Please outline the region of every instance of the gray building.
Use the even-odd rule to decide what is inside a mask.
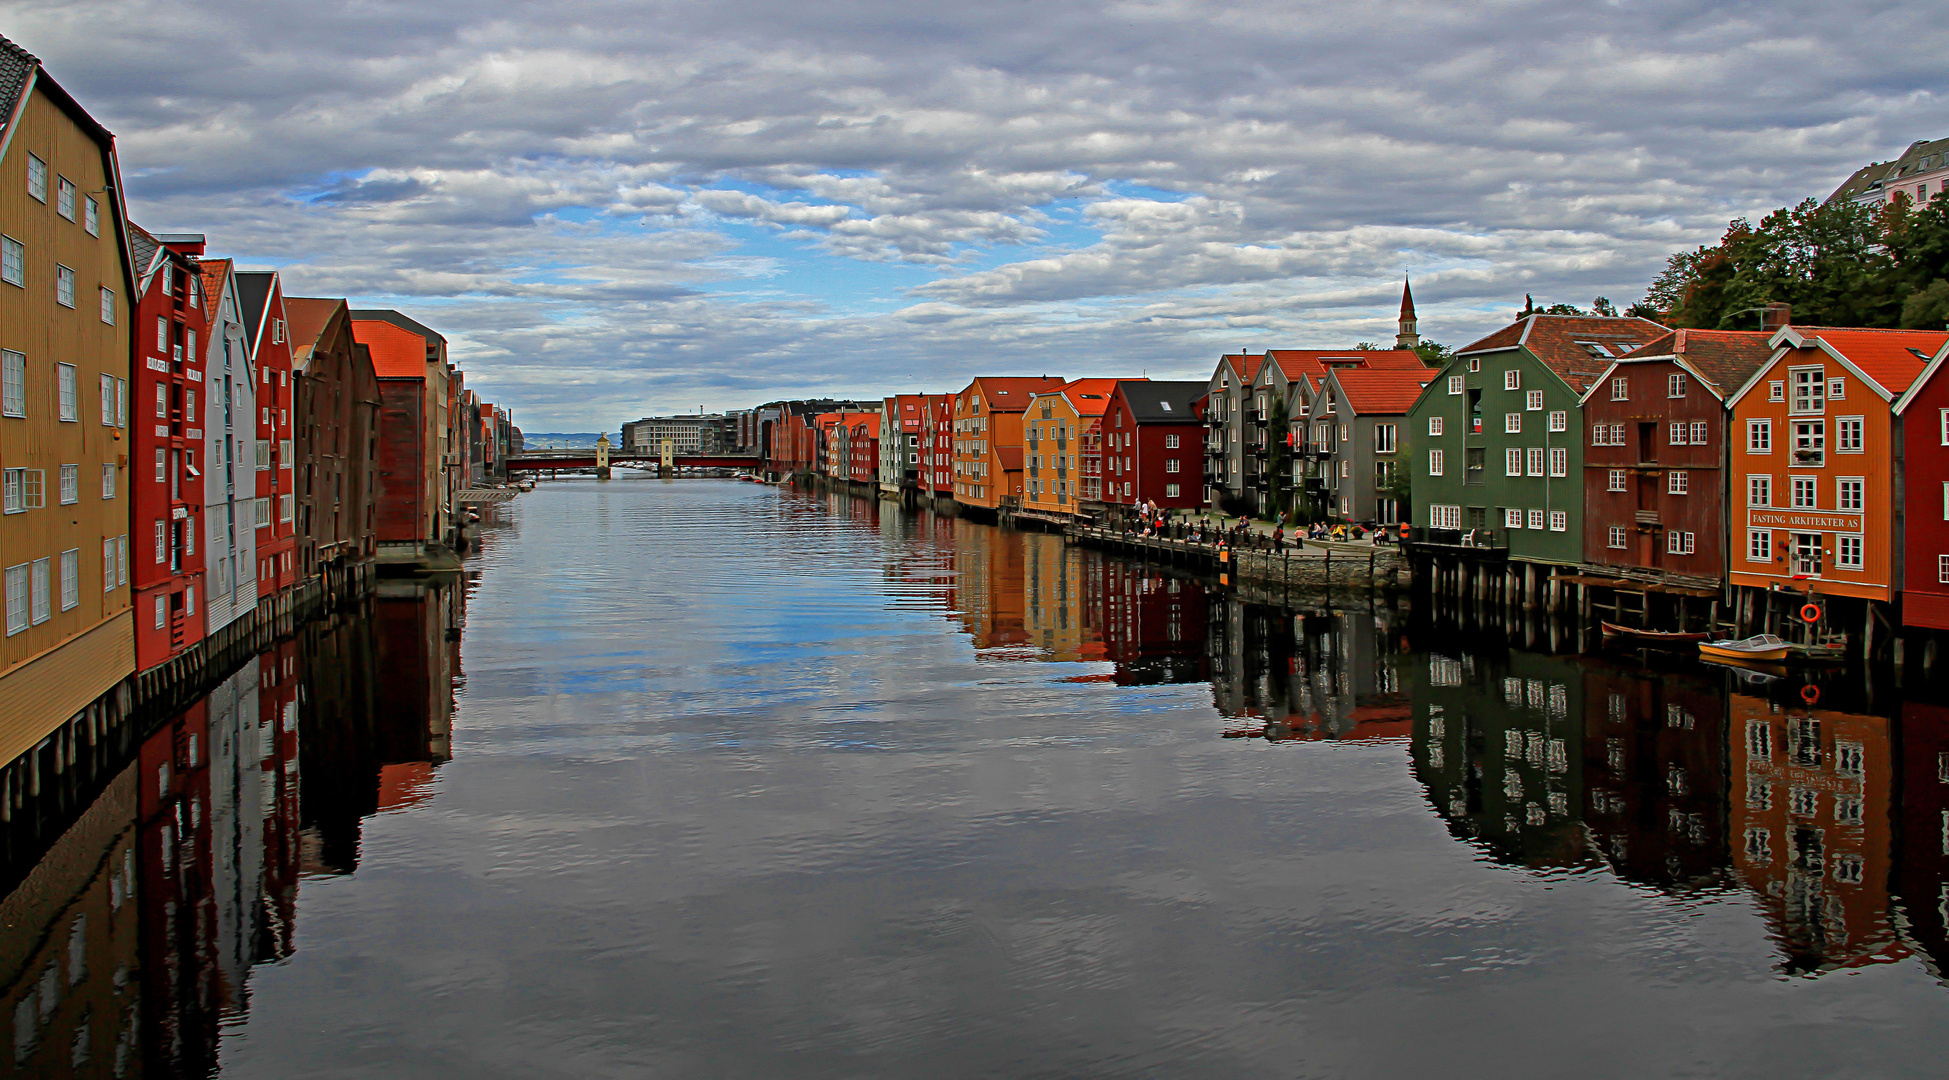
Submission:
[[[1263,358],[1241,353],[1222,355],[1207,385],[1205,404],[1206,439],[1205,444],[1205,504],[1233,514],[1249,506],[1248,497],[1250,492],[1245,471],[1247,448],[1246,394]]]
[[[671,440],[676,454],[684,455],[728,453],[734,451],[737,438],[737,419],[721,414],[700,414],[646,418],[623,425],[621,450],[625,453],[658,454],[665,439]]]
[[[1329,370],[1304,417],[1305,471],[1302,489],[1315,514],[1340,521],[1394,523],[1403,520],[1408,507],[1400,505],[1395,494],[1396,482],[1406,473],[1411,441],[1406,417],[1435,373],[1425,368],[1417,370]]]

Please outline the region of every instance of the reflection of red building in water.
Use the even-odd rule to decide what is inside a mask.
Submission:
[[[1798,707],[1783,708],[1761,698],[1736,693],[1730,697],[1730,833],[1734,871],[1757,896],[1772,935],[1786,956],[1783,967],[1793,973],[1812,973],[1896,960],[1908,954],[1895,932],[1890,912],[1892,756],[1887,718]]]
[[[255,926],[254,959],[259,963],[288,957],[296,946],[294,925],[298,877],[301,868],[299,742],[297,705],[302,654],[299,639],[286,639],[260,655],[255,666],[259,684],[254,762],[260,773],[260,792],[264,801],[261,880],[262,902]]]
[[[1203,587],[1196,582],[1166,575],[1149,566],[1099,557],[1087,563],[1082,584],[1085,607],[1083,614],[1084,631],[1101,637],[1104,657],[1115,664],[1114,679],[1120,685],[1131,685],[1196,681],[1205,677],[1204,634],[1207,615]]]
[[[1900,808],[1894,888],[1903,917],[1900,922],[1907,944],[1920,953],[1938,980],[1949,979],[1949,883],[1949,706],[1909,701],[1902,706],[1900,733]]]
[[[1621,877],[1670,889],[1723,883],[1728,858],[1725,829],[1726,799],[1724,736],[1724,693],[1718,682],[1680,673],[1621,668],[1589,660],[1584,664],[1583,815],[1594,843]]]
[[[142,985],[141,1042],[149,1060],[168,1063],[173,1072],[190,1075],[213,1073],[220,1007],[211,831],[207,704],[201,703],[161,726],[142,743],[138,756],[138,891],[142,929],[140,980]]]

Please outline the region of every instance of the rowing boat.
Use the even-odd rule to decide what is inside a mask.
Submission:
[[[1705,632],[1683,632],[1661,631],[1627,627],[1605,621],[1600,623],[1603,634],[1607,637],[1623,638],[1654,645],[1679,645],[1706,641],[1711,635]]]
[[[1763,634],[1739,640],[1700,641],[1698,647],[1701,656],[1736,661],[1779,661],[1785,659],[1792,647],[1787,641],[1775,635]]]

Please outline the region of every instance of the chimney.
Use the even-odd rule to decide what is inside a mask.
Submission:
[[[1771,333],[1791,324],[1791,307],[1788,303],[1775,302],[1764,305],[1761,312],[1761,330]]]

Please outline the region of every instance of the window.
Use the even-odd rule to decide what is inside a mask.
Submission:
[[[1682,422],[1675,422],[1670,424],[1669,444],[1675,446],[1686,445],[1688,442],[1689,424]]]
[[[1837,453],[1862,453],[1864,449],[1864,417],[1841,417],[1836,419],[1836,444],[1835,448]]]
[[[1512,391],[1521,389],[1520,376],[1520,369],[1505,369],[1503,384],[1505,390]]]
[[[1463,376],[1458,375],[1448,376],[1447,385],[1449,395],[1458,395],[1464,394],[1464,380]]]
[[[103,426],[114,426],[114,411],[115,381],[112,376],[104,374],[99,377],[99,386],[101,410],[101,422]]]
[[[9,468],[0,472],[0,508],[6,513],[16,513],[44,507],[44,470],[20,468]]]
[[[25,287],[24,266],[25,262],[24,247],[20,242],[9,237],[0,236],[0,280],[13,285]]]
[[[1505,433],[1520,433],[1522,429],[1522,418],[1521,413],[1515,412],[1505,413]]]
[[[7,350],[0,350],[0,415],[11,417],[25,417],[25,357],[23,353]]]
[[[72,364],[56,364],[59,419],[63,422],[78,422],[78,390],[76,369]]]
[[[1608,473],[1608,481],[1607,490],[1611,492],[1624,492],[1628,490],[1627,481],[1627,471],[1623,469],[1610,469]]]
[[[59,563],[61,599],[60,604],[61,610],[66,611],[77,607],[79,602],[79,549],[70,549],[60,553]]]
[[[166,459],[166,451],[159,447],[155,451],[155,482],[162,483],[167,482]]]
[[[1440,449],[1430,449],[1428,460],[1428,475],[1433,476],[1442,476],[1444,467],[1444,452]]]
[[[1165,436],[1165,445],[1167,449],[1175,449],[1180,447],[1180,435],[1171,434]]]
[[[6,635],[11,636],[27,629],[29,623],[28,616],[29,568],[26,562],[5,568],[4,583],[6,614]]]
[[[1540,390],[1531,390],[1526,393],[1526,407],[1528,411],[1541,411],[1544,407],[1544,393]]]
[[[1470,357],[1467,362],[1467,370],[1470,372],[1478,372],[1481,370],[1480,366],[1481,362],[1479,357]]]
[[[1543,448],[1538,447],[1526,449],[1527,475],[1532,476],[1544,476],[1544,452]]]
[[[1755,529],[1748,531],[1748,541],[1747,560],[1753,562],[1770,562],[1772,553],[1771,534],[1769,530]]]
[[[1549,449],[1550,466],[1549,464],[1549,474],[1553,477],[1567,477],[1567,463],[1568,457],[1567,448],[1559,447],[1554,447]]]
[[[1457,529],[1461,528],[1460,513],[1460,507],[1452,505],[1438,505],[1430,507],[1430,527],[1444,529]]]
[[[117,470],[114,464],[110,463],[102,465],[102,499],[111,499],[115,498]]]
[[[1567,410],[1553,410],[1548,415],[1548,430],[1552,432],[1567,432]]]
[[[59,500],[62,505],[78,503],[78,464],[64,464],[59,467]]]
[[[128,537],[126,533],[116,537],[116,586],[127,584],[127,559]]]
[[[99,291],[100,322],[109,325],[114,325],[116,321],[115,292],[103,286]]]
[[[1174,458],[1166,459],[1165,470],[1168,473],[1176,473],[1180,471],[1179,467],[1180,459]]]
[[[1682,470],[1675,470],[1667,474],[1668,484],[1667,493],[1679,495],[1687,494],[1689,480],[1687,471]]]
[[[1836,538],[1836,565],[1837,569],[1859,570],[1864,568],[1864,538],[1858,534],[1839,534]]]
[[[1528,528],[1535,530],[1542,530],[1545,526],[1545,511],[1541,509],[1532,509],[1528,511]]]
[[[1443,418],[1439,416],[1431,416],[1428,420],[1428,432],[1429,436],[1439,436],[1443,434]],[[1949,445],[1949,410],[1944,410],[1945,416],[1944,426],[1945,434],[1945,445]]]
[[[1769,402],[1781,402],[1785,400],[1784,382],[1779,380],[1769,381]]]
[[[1846,380],[1841,378],[1836,378],[1828,380],[1827,396],[1830,401],[1845,400]]]
[[[68,308],[76,307],[75,284],[75,274],[74,270],[65,266],[57,265],[56,270],[56,297],[57,303]]]
[[[161,520],[155,520],[154,525],[155,557],[156,563],[160,564],[166,561],[167,555],[167,543],[165,523]]]
[[[56,210],[59,215],[71,222],[75,219],[75,205],[77,190],[73,182],[64,177],[57,177],[57,191]]]
[[[49,558],[44,557],[32,561],[30,565],[30,582],[31,622],[37,625],[46,621],[51,617],[51,567]]]
[[[1796,476],[1791,480],[1791,507],[1797,509],[1810,509],[1817,508],[1817,478]]]
[[[268,469],[270,465],[270,440],[256,440],[255,468],[260,469]]]
[[[1793,424],[1793,456],[1791,464],[1795,466],[1824,466],[1825,421],[1798,421]]]
[[[115,586],[115,569],[116,561],[115,556],[116,542],[114,538],[108,538],[103,540],[104,592],[112,591]]]
[[[1686,393],[1686,376],[1682,373],[1673,373],[1668,375],[1667,386],[1667,398],[1683,398]]]
[[[1503,524],[1506,529],[1519,530],[1523,528],[1523,510],[1516,508],[1505,508],[1503,512]]]
[[[154,628],[159,630],[165,628],[167,617],[167,594],[156,594],[154,608]]]
[[[1374,429],[1374,453],[1379,454],[1390,454],[1396,452],[1396,424],[1377,424]]]
[[[1508,448],[1506,452],[1506,476],[1522,476],[1522,450],[1518,448]]]
[[[1748,475],[1748,507],[1771,507],[1771,477],[1767,475]]]
[[[197,399],[195,390],[191,389],[186,392],[186,406],[185,419],[187,423],[196,423],[196,403]]]
[[[1611,400],[1618,401],[1624,401],[1629,400],[1628,377],[1616,377],[1611,380]]]
[[[1667,536],[1667,554],[1693,554],[1695,534],[1690,532],[1668,531]]]
[[[26,181],[28,194],[35,199],[43,203],[47,202],[47,186],[48,172],[46,162],[29,152],[27,159]]]
[[[1790,412],[1798,414],[1821,413],[1824,409],[1824,394],[1825,388],[1824,373],[1821,368],[1802,368],[1791,370],[1792,392]]]
[[[1748,454],[1770,454],[1772,446],[1771,431],[1771,424],[1769,420],[1748,420],[1747,425]],[[1945,410],[1945,445],[1949,445],[1949,410]]]
[[[1949,584],[1949,555],[1938,555],[1938,582],[1941,583]]]
[[[83,196],[83,227],[91,235],[99,235],[99,202],[91,196]]]
[[[1709,433],[1708,423],[1701,421],[1691,423],[1690,441],[1691,445],[1703,446],[1709,442]]]
[[[1339,475],[1343,478],[1351,478],[1352,462],[1350,459],[1342,459],[1340,463],[1340,470]]]
[[[270,523],[270,501],[268,497],[259,497],[254,500],[255,526],[259,528],[268,527]]]
[[[1836,509],[1843,511],[1863,511],[1864,505],[1865,478],[1839,478],[1836,485],[1837,491]]]
[[[160,352],[167,352],[169,348],[168,337],[168,324],[165,318],[158,316],[155,323],[156,329],[156,349]],[[268,380],[269,371],[267,367],[266,376]]]
[[[1167,498],[1176,498],[1180,497],[1180,485],[1176,484],[1166,484],[1166,494]]]
[[[1627,531],[1624,526],[1614,525],[1608,527],[1607,534],[1607,546],[1612,549],[1623,549],[1627,547]]]

